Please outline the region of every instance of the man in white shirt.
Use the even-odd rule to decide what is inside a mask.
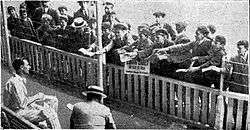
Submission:
[[[58,99],[54,96],[50,96],[42,94],[44,93],[39,93],[33,96],[28,97],[27,95],[26,80],[25,75],[28,74],[31,67],[26,59],[21,59],[19,58],[14,60],[12,65],[14,69],[16,72],[7,82],[4,89],[3,96],[3,100],[4,106],[8,107],[8,108],[17,113],[18,116],[22,117],[39,126],[43,128],[61,128],[58,118],[57,113],[58,103]],[[43,105],[38,105],[37,103],[41,104]]]

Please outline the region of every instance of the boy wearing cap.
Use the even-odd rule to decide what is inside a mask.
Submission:
[[[73,17],[67,14],[67,12],[68,10],[66,6],[61,6],[57,8],[59,9],[58,10],[61,16],[66,16],[67,17],[67,21],[68,25],[71,25],[73,22]],[[59,18],[60,18],[60,17],[59,16]]]
[[[166,23],[163,21],[166,14],[164,12],[158,11],[160,12],[156,12],[152,14],[154,15],[156,19],[155,18],[156,22],[155,24],[154,22],[154,24],[150,26],[150,28],[154,28],[156,26],[160,28],[165,28],[171,37],[171,40],[174,41],[176,37],[175,31],[173,29],[168,23]]]
[[[73,109],[70,120],[70,129],[116,129],[116,125],[115,124],[111,113],[109,108],[102,103],[103,99],[107,97],[104,93],[103,95],[103,88],[102,88],[98,86],[89,86],[88,89],[84,95],[87,95],[87,102],[82,102],[76,103],[73,107]]]
[[[33,22],[34,21],[33,25],[34,24],[35,29],[39,27],[41,24],[42,19],[41,19],[43,15],[43,14],[47,14],[51,16],[52,18],[51,22],[53,26],[55,26],[59,25],[59,16],[56,10],[55,10],[50,7],[49,6],[49,1],[41,1],[42,6],[37,8],[36,9],[32,17]]]
[[[241,40],[237,42],[237,46],[238,50],[237,49],[237,54],[231,57],[230,60],[230,61],[240,63],[244,64],[243,65],[235,64],[233,66],[233,72],[241,73],[246,74],[247,74],[249,68],[248,67],[248,53],[249,53],[248,49],[248,45],[249,45],[247,40]],[[242,84],[246,86],[248,85],[248,76],[232,75],[231,80],[232,80],[237,83]],[[246,87],[235,85],[235,86],[230,88],[231,91],[243,93],[248,94],[248,87]]]
[[[174,41],[175,45],[179,44],[183,44],[191,42],[190,41],[190,39],[186,36],[184,32],[186,31],[187,24],[184,22],[179,22],[175,24],[176,28],[177,35],[175,40]]]
[[[106,46],[101,50],[96,53],[98,54],[107,52],[107,62],[110,63],[122,66],[123,64],[120,60],[120,55],[119,57],[118,50],[116,49],[121,49],[128,46],[129,45],[130,45],[135,42],[134,41],[132,37],[127,31],[128,27],[127,28],[127,24],[123,23],[118,23],[114,25],[114,32],[115,36],[113,40],[112,38],[112,42]]]
[[[51,16],[47,14],[43,14],[42,18],[41,19],[42,24],[37,30],[38,35],[39,39],[39,42],[43,45],[55,46],[55,43],[52,36],[54,36],[54,32],[55,28],[50,24],[52,24],[51,21],[52,23],[52,18]]]
[[[20,14],[20,19],[18,25],[18,33],[19,33],[18,37],[21,38],[22,38],[34,41],[38,41],[38,38],[37,33],[34,28],[32,22],[30,18],[28,18],[26,9],[21,9],[19,10]]]
[[[102,18],[102,22],[110,22],[111,26],[118,22],[120,22],[120,21],[116,16],[116,14],[113,10],[114,4],[109,2],[105,2],[104,6],[105,4],[105,13]]]
[[[16,26],[18,25],[18,19],[19,21],[18,16],[14,7],[13,6],[9,6],[7,9],[9,16],[7,19],[7,26],[9,30],[11,35],[15,35]]]
[[[74,19],[80,17],[84,18],[83,19],[83,20],[88,22],[89,18],[90,20],[89,13],[89,9],[87,7],[87,2],[85,1],[77,1],[80,7],[80,9],[75,12],[73,16]]]

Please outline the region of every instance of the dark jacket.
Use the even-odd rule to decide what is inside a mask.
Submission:
[[[36,8],[36,9],[33,15],[32,20],[34,24],[34,27],[37,28],[41,25],[41,19],[43,14],[45,14],[44,9],[43,11],[43,7],[40,7]],[[52,23],[52,25],[59,25],[59,16],[56,10],[52,9],[53,8],[48,8],[48,10],[46,14],[48,14],[53,18]]]

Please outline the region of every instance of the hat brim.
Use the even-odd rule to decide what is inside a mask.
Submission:
[[[84,24],[83,24],[79,26],[77,26],[73,23],[71,26],[75,28],[81,28],[85,26]]]
[[[92,93],[101,95],[103,98],[107,98],[107,95],[104,94],[100,92],[90,91],[86,91],[81,93],[85,96],[87,96],[88,93]]]

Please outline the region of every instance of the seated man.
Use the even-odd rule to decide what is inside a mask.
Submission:
[[[17,115],[24,118],[37,125],[41,125],[44,127],[46,128],[59,129],[61,128],[58,118],[57,113],[58,103],[58,99],[54,96],[50,96],[42,94],[44,93],[39,93],[33,96],[29,97],[27,95],[26,80],[25,75],[30,73],[29,72],[30,67],[28,61],[25,59],[19,59],[19,58],[14,60],[12,65],[14,69],[16,72],[7,82],[3,92],[3,104],[7,107],[13,111],[17,113]],[[46,123],[46,126],[43,125],[42,124]],[[41,104],[43,105],[38,105],[37,103]]]
[[[73,109],[70,120],[70,129],[116,129],[116,127],[111,113],[109,108],[107,106],[103,105],[103,98],[104,98],[108,97],[104,94],[103,93],[103,88],[96,86],[89,86],[87,92],[83,94],[86,95],[87,95],[87,102],[82,102],[76,103],[73,107]]]

